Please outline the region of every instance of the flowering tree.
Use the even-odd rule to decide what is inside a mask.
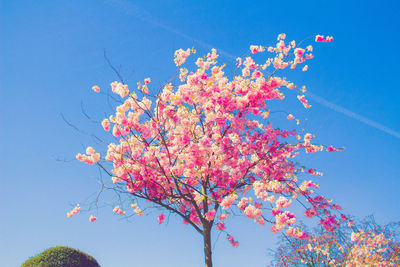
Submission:
[[[313,231],[310,238],[301,240],[288,236],[283,235],[279,247],[276,251],[273,265],[278,266],[398,266],[400,263],[400,223],[392,223],[382,226],[378,225],[372,216],[354,225],[351,220],[342,220],[341,226],[333,231],[326,232],[324,229],[319,228]]]
[[[236,248],[239,243],[226,231],[226,222],[231,210],[236,209],[259,224],[272,223],[271,231],[275,233],[286,228],[286,234],[296,238],[306,238],[308,234],[293,226],[297,217],[287,209],[295,199],[305,198],[309,205],[305,213],[309,217],[320,216],[322,225],[328,229],[337,226],[337,219],[330,211],[340,208],[324,197],[315,194],[313,189],[319,186],[299,175],[306,170],[293,161],[301,150],[311,153],[325,150],[332,152],[337,148],[312,144],[313,135],[278,129],[268,122],[270,101],[285,99],[282,89],[301,90],[297,97],[305,108],[311,108],[304,95],[305,87],[298,88],[294,83],[277,75],[279,70],[300,68],[305,72],[309,66],[303,63],[313,57],[311,44],[304,49],[296,45],[295,41],[285,43],[285,34],[279,34],[277,46],[266,48],[271,56],[262,64],[257,64],[251,56],[238,59],[231,81],[225,76],[224,66],[217,65],[218,54],[214,48],[207,56],[197,59],[193,72],[182,67],[189,55],[196,53],[194,49],[176,50],[174,61],[177,67],[176,76],[155,94],[151,94],[149,77],[137,85],[137,90],[130,90],[126,84],[115,82],[111,83],[112,91],[121,97],[120,105],[116,107],[116,113],[105,119],[101,123],[105,131],[111,131],[117,142],[109,144],[104,158],[91,147],[87,147],[86,154],[77,154],[76,159],[91,164],[96,164],[112,178],[112,189],[118,192],[127,193],[135,199],[132,208],[136,214],[143,215],[139,201],[149,202],[181,217],[184,224],[190,225],[203,236],[206,267],[212,267],[211,234],[213,229],[226,232],[228,241]],[[265,47],[251,45],[249,55],[264,52]],[[315,42],[331,42],[333,38],[317,35]],[[117,205],[113,211],[124,216],[124,211]],[[322,175],[313,169],[309,169],[307,175]],[[157,220],[162,223],[166,215],[160,213]],[[77,207],[67,215],[72,216],[81,209]],[[94,92],[100,92],[100,87],[93,86]],[[286,119],[295,120],[294,116],[290,113]],[[89,221],[97,220],[93,215]]]

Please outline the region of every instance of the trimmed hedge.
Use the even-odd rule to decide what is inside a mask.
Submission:
[[[91,256],[85,253],[75,249],[67,247],[62,246],[58,246],[46,250],[38,255],[29,259],[20,266],[23,267],[100,267],[96,260]]]

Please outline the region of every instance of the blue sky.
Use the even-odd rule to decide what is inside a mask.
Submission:
[[[173,53],[176,49],[196,46],[199,56],[213,46],[224,52],[218,62],[232,64],[231,58],[245,54],[250,44],[273,45],[279,33],[285,32],[289,39],[299,40],[317,34],[334,35],[334,43],[315,45],[315,56],[308,72],[294,72],[289,78],[309,87],[311,108],[308,112],[301,108],[293,95],[288,94],[287,108],[303,119],[308,118],[306,130],[317,134],[316,142],[346,147],[345,151],[338,153],[321,153],[303,158],[306,164],[325,173],[319,182],[322,192],[342,205],[346,212],[361,217],[374,213],[379,223],[400,220],[399,204],[400,174],[398,165],[400,146],[400,87],[398,81],[400,55],[397,50],[400,39],[398,34],[400,9],[397,1],[327,1],[136,1],[127,0],[86,1],[2,1],[1,5],[0,134],[0,265],[7,267],[18,266],[29,257],[53,245],[67,245],[84,251],[94,256],[102,266],[203,266],[202,240],[198,234],[172,216],[167,224],[158,226],[155,213],[126,220],[113,215],[109,207],[90,210],[68,220],[66,213],[76,203],[83,203],[99,190],[98,170],[75,161],[73,156],[89,145],[104,151],[91,137],[73,130],[61,119],[61,113],[83,131],[105,136],[98,124],[91,123],[82,113],[80,103],[93,118],[99,119],[110,112],[106,97],[94,94],[90,89],[95,83],[107,91],[111,82],[117,79],[103,58],[103,50],[132,85],[148,76],[156,86],[166,80],[174,73]],[[241,244],[236,250],[221,236],[214,248],[214,266],[265,266],[269,263],[268,248],[275,248],[275,237],[267,227],[263,228],[245,219],[238,218],[229,222],[231,232]],[[88,218],[92,214],[98,216],[97,223],[89,223]],[[285,118],[278,113],[274,119],[278,123]]]

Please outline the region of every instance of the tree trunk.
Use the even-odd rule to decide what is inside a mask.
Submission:
[[[208,225],[204,227],[204,231],[203,235],[204,245],[205,265],[205,267],[212,267],[212,259],[211,240],[211,227],[209,227]]]

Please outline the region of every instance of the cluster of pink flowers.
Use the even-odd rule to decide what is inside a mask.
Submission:
[[[218,222],[217,226],[216,227],[217,230],[221,230],[222,231],[226,229],[226,228],[223,222]]]
[[[348,226],[346,222],[349,221],[347,215],[341,214],[342,220],[336,222],[334,218],[326,218],[325,222],[331,220],[330,224],[340,224],[334,229],[317,228],[311,231],[300,239],[296,232],[297,231],[305,233],[299,229],[288,228],[284,242],[279,246],[276,259],[282,264],[286,266],[330,266],[334,267],[347,266],[399,266],[400,262],[400,243],[398,239],[398,223],[393,223],[383,226],[377,225],[372,216],[358,223],[356,227],[354,225]]]
[[[312,175],[320,176],[324,175],[322,173],[315,170],[316,169],[311,169],[311,168],[307,170],[308,173]]]
[[[237,205],[239,209],[240,209],[244,211],[246,208],[248,204],[252,202],[252,200],[246,197],[242,197],[244,198],[241,198]]]
[[[113,212],[121,215],[125,215],[125,211],[121,210],[119,206],[115,206],[117,207],[114,207]]]
[[[289,207],[292,203],[292,200],[289,200],[285,197],[281,196],[276,200],[276,204],[277,208],[285,208]]]
[[[143,94],[149,94],[149,89],[147,85],[151,82],[151,78],[146,78],[145,77],[144,82],[143,86],[140,82],[137,83],[138,87],[137,86],[138,90],[142,91]]]
[[[159,214],[158,217],[158,224],[162,224],[165,218],[165,215],[163,214]]]
[[[100,88],[96,85],[92,87],[92,90],[95,92],[99,93],[100,92]]]
[[[290,113],[287,117],[288,120],[293,120],[295,117],[291,114]]]
[[[117,94],[120,95],[121,98],[125,98],[129,94],[129,90],[127,85],[126,85],[115,81],[111,83],[112,91],[112,92]]]
[[[239,242],[234,240],[233,236],[229,235],[228,234],[227,239],[233,247],[238,247],[239,243]]]
[[[142,216],[143,216],[143,211],[139,208],[137,204],[133,203],[132,205],[131,203],[131,206],[134,210],[137,215]]]
[[[70,210],[72,211],[67,212],[67,217],[73,217],[73,215],[77,214],[80,210],[81,209],[79,205],[78,203],[78,205],[73,208],[75,209]]]
[[[316,190],[319,186],[311,181],[312,180],[304,180],[300,186],[296,189],[296,193],[298,193],[305,196],[309,195],[313,193],[312,188],[316,188]],[[309,190],[310,189],[312,190]]]
[[[174,61],[177,66],[179,66],[183,64],[186,60],[187,57],[191,54],[191,50],[189,49],[186,50],[180,49],[175,52],[175,57]]]
[[[318,35],[315,37],[315,41],[318,42],[331,42],[333,41],[333,37],[332,36],[328,36],[324,37],[323,35]]]
[[[95,153],[95,151],[92,147],[88,147],[86,150],[86,154],[88,155],[83,154],[83,155],[79,153],[76,155],[76,159],[80,161],[84,162],[88,164],[92,164],[97,163],[100,159],[100,155],[99,153]]]
[[[205,216],[206,220],[211,221],[213,221],[215,217],[216,212],[213,208],[213,210],[211,210],[205,213]]]
[[[89,218],[89,221],[92,222],[96,221],[98,219],[94,216],[92,214]]]
[[[337,151],[337,149],[331,146],[328,146],[326,149],[327,152],[332,152]]]
[[[238,199],[237,195],[229,195],[227,196],[222,200],[220,204],[223,209],[225,210],[231,207],[234,201],[236,201]]]
[[[103,119],[101,124],[105,131],[109,131],[110,129],[110,121],[107,119]]]
[[[351,235],[351,241],[355,243],[351,248],[349,254],[349,260],[348,264],[360,266],[362,265],[367,266],[397,266],[400,262],[400,252],[391,252],[396,250],[396,245],[398,250],[400,249],[400,245],[392,242],[389,237],[388,239],[383,233],[377,234],[371,231],[367,232],[362,230],[358,232],[353,232]],[[389,250],[392,250],[390,253]]]
[[[305,239],[309,237],[309,235],[304,231],[303,231],[299,228],[288,227],[288,228],[285,233],[288,236],[295,237],[293,238],[300,239]]]
[[[277,232],[295,223],[296,218],[293,213],[283,210],[291,205],[292,200],[301,196],[310,198],[318,186],[311,181],[302,181],[299,175],[301,171],[292,161],[303,147],[308,153],[322,151],[321,146],[311,144],[312,134],[306,134],[303,141],[295,140],[296,132],[273,128],[271,123],[262,124],[269,115],[269,104],[271,100],[277,101],[286,98],[282,90],[300,90],[298,98],[305,108],[312,107],[304,97],[305,87],[298,88],[293,82],[275,75],[276,71],[289,66],[293,69],[313,58],[311,45],[306,48],[297,47],[295,40],[285,44],[286,34],[279,34],[276,46],[266,49],[274,55],[259,65],[251,56],[237,59],[238,74],[230,81],[224,73],[224,65],[217,65],[218,54],[215,49],[195,61],[196,69],[190,72],[185,68],[180,67],[190,55],[195,53],[194,49],[180,49],[175,52],[174,62],[179,68],[179,78],[183,84],[166,83],[154,101],[150,100],[148,85],[152,79],[144,78],[144,84],[138,83],[141,97],[130,91],[127,85],[116,82],[111,83],[112,91],[123,98],[113,115],[103,120],[101,124],[105,131],[111,131],[117,142],[109,144],[104,160],[112,163],[113,168],[109,171],[116,186],[126,185],[126,191],[134,196],[172,209],[182,217],[185,224],[190,224],[195,228],[215,220],[218,230],[225,230],[226,209],[238,208],[243,215],[261,225],[265,223],[262,204],[246,196],[252,189],[257,199],[277,204],[272,213],[276,221],[271,230]],[[91,164],[99,162],[100,155],[89,147],[84,155],[78,154],[76,159]],[[309,217],[321,214],[328,217],[333,215],[324,211],[331,207],[309,202],[313,206],[306,212]],[[249,47],[252,54],[265,52],[265,47],[253,45]],[[289,227],[292,236],[304,237],[303,233]],[[131,205],[138,215],[144,214],[136,204]],[[163,222],[165,215],[160,214],[158,218],[159,224]],[[229,237],[231,244],[236,247],[238,242]],[[116,207],[113,211],[120,214],[124,211]],[[290,113],[286,119],[293,120],[294,116]],[[327,151],[334,152],[334,147],[328,147]],[[309,65],[304,65],[301,69],[306,70]],[[313,170],[310,174],[320,174]]]
[[[283,212],[283,211],[276,208],[273,208],[271,212],[274,217],[275,215],[275,224],[272,225],[271,230],[274,234],[275,233],[285,228],[287,224],[289,226],[295,223],[296,222],[296,218],[294,214],[288,211]]]
[[[324,228],[327,231],[332,231],[339,227],[339,222],[335,216],[331,216],[323,218],[320,221],[320,223]]]
[[[119,181],[123,181],[119,178],[114,176],[112,177],[111,178],[111,179],[114,185],[115,184],[119,182]]]
[[[304,135],[304,140],[302,144],[302,146],[308,154],[309,153],[315,153],[323,150],[323,146],[321,144],[320,146],[312,144],[311,141],[311,140],[313,137],[314,136],[309,133],[308,133]],[[310,174],[314,174],[316,173],[312,173]]]
[[[185,81],[188,74],[188,70],[185,68],[181,68],[180,70],[179,77],[182,82],[183,82]]]
[[[247,217],[248,218],[256,218],[261,216],[262,214],[262,210],[252,205],[250,205],[246,207],[243,212]]]
[[[310,105],[309,105],[307,100],[306,100],[304,95],[298,95],[297,97],[302,104],[303,104],[305,108],[309,108],[312,106]]]
[[[262,46],[251,45],[250,48],[251,52],[254,54],[256,53],[265,51],[265,48]]]

